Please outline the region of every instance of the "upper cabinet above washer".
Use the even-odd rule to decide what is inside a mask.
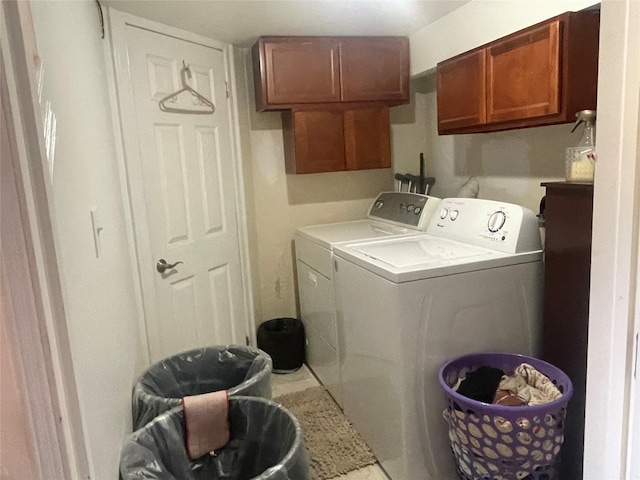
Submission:
[[[257,110],[286,110],[297,106],[309,104],[362,102],[375,102],[390,105],[397,105],[409,102],[409,43],[406,37],[261,37],[252,49]]]
[[[341,98],[339,63],[339,42],[329,38],[297,37],[262,37],[253,47],[254,76],[256,91],[256,101],[258,110],[281,109],[286,106],[298,104],[339,102]]]
[[[409,44],[407,37],[355,37],[340,39],[341,101],[346,102],[373,101],[380,101],[395,105],[409,102]]]
[[[476,133],[573,122],[577,111],[596,108],[599,28],[599,11],[583,11],[566,13],[440,63],[436,68],[437,88],[438,134]]]

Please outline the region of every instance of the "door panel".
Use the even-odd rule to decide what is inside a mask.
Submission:
[[[313,173],[341,171],[345,170],[344,130],[342,110],[295,110],[282,113],[286,169],[287,173]]]
[[[221,196],[222,190],[220,183],[222,174],[221,170],[219,150],[219,132],[217,128],[199,127],[196,131],[198,155],[201,184],[200,186],[203,193],[203,203],[205,226],[205,235],[212,235],[216,233],[223,232],[224,228],[223,223],[223,209],[222,211],[223,199]]]
[[[157,221],[164,225],[166,244],[169,245],[187,242],[191,240],[191,229],[190,212],[188,203],[188,180],[186,176],[186,166],[184,162],[184,145],[183,136],[179,125],[155,125],[154,130],[157,164],[161,187],[157,192],[160,196],[156,204],[160,209]]]
[[[559,98],[560,52],[560,20],[527,30],[514,37],[509,37],[487,49],[487,122],[496,122],[558,114],[560,105]]]
[[[347,170],[354,170],[384,168],[389,168],[391,164],[390,120],[388,107],[346,110],[343,115],[344,121],[344,137],[346,164]]]
[[[244,343],[247,328],[242,288],[229,110],[226,88],[224,51],[128,25],[126,29],[127,52],[135,121],[137,151],[127,150],[127,163],[138,162],[141,198],[132,197],[147,332],[152,361],[158,360],[187,349],[214,344]],[[185,80],[200,94],[215,103],[215,113],[206,115],[162,112],[157,101],[182,88],[181,70],[186,63],[190,73]],[[184,92],[173,99],[171,107],[199,111],[205,108],[194,94]],[[156,261],[163,258],[168,263],[183,262],[160,274],[156,269]]]
[[[486,122],[485,106],[486,86],[485,61],[485,53],[483,49],[458,56],[438,64],[436,72],[437,86],[438,133],[442,134],[457,128],[481,125]]]
[[[302,42],[276,41],[265,42],[265,60],[268,91],[267,89],[268,104],[294,104],[314,102],[334,102],[340,100],[338,43],[329,39],[311,39]]]
[[[401,103],[409,103],[409,44],[408,39],[404,37],[366,37],[343,39],[340,43],[341,98],[343,102],[397,100]]]

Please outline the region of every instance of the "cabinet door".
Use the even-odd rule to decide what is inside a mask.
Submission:
[[[369,37],[365,38],[341,39],[340,44],[340,62],[342,101],[397,101],[396,104],[409,102],[409,48],[408,39],[403,37]]]
[[[531,118],[557,114],[560,109],[559,93],[560,59],[560,19],[555,21],[527,29],[519,33],[507,37],[487,47],[487,122],[492,123]]]
[[[390,130],[389,108],[385,107],[366,109],[350,110],[344,111],[344,145],[346,156],[346,170],[355,170],[381,168],[387,168],[391,166]]]
[[[283,113],[283,130],[284,136],[286,169],[287,173],[308,173],[329,172],[345,170],[344,131],[342,110],[298,110]]]
[[[459,128],[485,124],[485,51],[483,49],[464,54],[438,64],[436,72],[437,82],[437,103],[438,129],[439,135]]]
[[[271,40],[267,38],[262,40],[263,58],[264,65],[260,66],[260,71],[262,86],[266,87],[266,105],[286,105],[312,103],[333,102],[340,102],[339,63],[338,59],[339,49],[339,42],[324,38],[319,39],[305,38]]]

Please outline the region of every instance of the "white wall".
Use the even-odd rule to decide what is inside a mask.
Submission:
[[[420,153],[424,154],[427,165],[426,176],[433,176],[429,159],[429,148],[427,130],[426,97],[421,90],[423,81],[418,80],[412,80],[410,85],[411,99],[410,104],[393,107],[390,112],[392,149],[394,158],[393,167],[394,172],[404,174],[408,173],[419,176],[420,170]],[[394,181],[394,188],[397,188],[397,182]]]
[[[296,284],[294,266],[295,260],[292,243],[296,229],[301,226],[350,220],[364,218],[373,198],[381,191],[392,188],[392,169],[386,169],[299,175],[289,175],[285,173],[285,166],[281,114],[277,112],[256,112],[250,52],[245,50],[248,99],[247,105],[250,136],[250,150],[244,150],[247,180],[247,190],[253,203],[248,206],[250,218],[254,219],[253,268],[256,279],[256,323],[279,317],[296,317]]]
[[[509,34],[567,11],[578,11],[600,2],[592,0],[472,0],[410,36],[411,60],[411,75],[415,76],[423,74],[435,68],[438,62],[475,48]]]
[[[437,128],[435,73],[412,80],[412,85],[415,97],[414,105],[417,119],[411,130],[422,132],[427,170],[427,175],[436,177],[436,182],[431,193],[435,196],[442,198],[456,195],[459,188],[472,176],[478,177],[480,185],[479,197],[511,202],[522,205],[537,213],[540,200],[545,192],[540,183],[546,181],[564,181],[564,160],[565,148],[578,142],[581,135],[578,130],[571,135],[571,124],[513,130],[492,133],[438,136]],[[395,167],[397,171],[411,170],[417,174],[417,166],[414,162],[408,165],[403,161],[398,161]]]
[[[32,2],[33,18],[42,66],[42,104],[49,102],[56,119],[55,154],[51,164],[54,218],[69,335],[92,478],[100,480],[117,479],[119,453],[123,437],[131,428],[130,399],[132,383],[146,363],[137,317],[111,119],[98,9],[93,0],[71,2],[47,1]],[[97,207],[103,229],[101,233],[102,255],[96,259],[90,213],[91,207]]]

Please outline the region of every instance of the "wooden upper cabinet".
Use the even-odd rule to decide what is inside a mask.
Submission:
[[[484,124],[486,119],[485,100],[485,52],[481,50],[464,54],[440,65],[437,69],[436,75],[437,87],[437,110],[439,130],[445,130],[480,125]]]
[[[311,104],[362,102],[374,102],[395,105],[409,102],[409,48],[408,39],[401,37],[261,37],[252,48],[256,102],[257,110],[283,110]]]
[[[337,171],[345,170],[344,129],[343,112],[339,110],[304,110],[300,111],[287,111],[282,114],[286,169],[287,173],[313,173]]]
[[[345,110],[337,106],[330,109],[326,108],[298,109],[282,112],[286,172],[298,174],[381,168],[391,167],[390,123],[388,107],[379,107],[348,109]]]
[[[568,12],[438,64],[437,69],[438,130],[440,134],[475,133],[574,122],[576,112],[586,109],[596,109],[599,29],[599,10],[587,10],[579,12]]]
[[[263,75],[255,75],[257,101],[260,94],[258,109],[264,109],[271,105],[276,106],[317,102],[340,102],[339,61],[339,43],[330,39],[301,37],[294,41],[290,37],[261,38],[253,48],[258,50],[253,55],[254,62],[258,62],[256,71],[263,72]]]
[[[378,108],[347,110],[343,113],[344,125],[346,170],[352,170],[383,168],[391,167],[390,127],[389,108]]]
[[[559,114],[560,108],[560,31],[560,19],[540,26],[531,28],[497,42],[486,49],[486,81],[487,89],[486,114],[488,123],[493,123]]]
[[[409,102],[409,48],[408,39],[404,37],[371,37],[357,38],[347,38],[340,41],[340,64],[342,101],[347,102],[387,100],[405,102]]]

